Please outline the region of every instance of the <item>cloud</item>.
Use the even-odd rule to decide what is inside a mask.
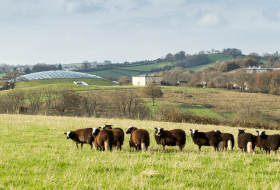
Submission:
[[[145,0],[133,0],[137,5],[138,6],[142,7],[146,7],[150,5],[151,3],[149,1]]]
[[[84,13],[88,14],[89,13],[93,13],[105,11],[107,10],[106,5],[105,7],[106,0],[69,0],[65,3],[64,8],[66,13]]]
[[[279,7],[275,8],[276,7],[271,7],[263,11],[262,15],[267,19],[273,21],[280,21],[280,9]]]
[[[27,3],[25,2],[29,3],[34,4],[40,3],[40,0],[14,0],[14,2],[19,3]]]
[[[135,12],[142,12],[142,10],[141,9],[137,7],[134,7],[132,8],[128,11]]]
[[[133,6],[133,7],[129,9],[129,11],[134,12],[142,12],[142,8],[147,7],[151,4],[149,1],[145,0],[133,0],[134,4],[136,4],[136,6]]]
[[[221,17],[216,14],[212,13],[208,14],[207,14],[202,17],[202,18],[197,21],[197,25],[201,27],[212,27],[217,26],[221,24],[223,20]]]
[[[201,14],[202,13],[201,8],[197,7],[193,7],[193,8],[188,9],[185,14],[185,18],[187,19],[191,19],[199,17]]]
[[[217,0],[198,0],[200,1],[196,0],[184,0],[184,5],[195,4],[209,3],[213,3]]]

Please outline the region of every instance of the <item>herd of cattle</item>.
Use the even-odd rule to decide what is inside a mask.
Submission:
[[[99,150],[112,150],[114,147],[121,150],[124,140],[124,131],[120,128],[112,128],[113,125],[107,125],[97,128],[89,128],[79,129],[75,131],[70,131],[63,134],[67,135],[67,139],[71,139],[76,143],[77,149],[80,142],[82,149],[84,143],[90,144],[92,149],[93,146]],[[280,145],[280,134],[266,135],[264,131],[258,131],[256,136],[250,133],[245,133],[245,130],[239,128],[238,137],[238,147],[245,152],[253,152],[256,146],[266,151],[266,154],[272,150],[275,154]],[[195,129],[190,129],[193,142],[197,145],[201,152],[201,146],[213,146],[215,151],[226,149],[233,150],[234,144],[234,136],[229,133],[222,133],[218,130],[215,130],[207,132],[199,132]],[[165,130],[162,128],[155,128],[154,136],[156,143],[163,146],[163,150],[165,150],[165,146],[178,146],[181,151],[185,147],[186,141],[186,135],[185,131],[181,129]],[[146,151],[150,144],[150,137],[148,131],[144,129],[138,129],[132,126],[127,129],[126,134],[131,134],[129,143],[130,147],[139,150]]]

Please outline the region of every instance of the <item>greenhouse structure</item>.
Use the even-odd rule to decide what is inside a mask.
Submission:
[[[62,71],[58,70],[60,71],[47,71],[39,72],[23,75],[14,79],[17,81],[23,81],[36,80],[55,79],[64,79],[68,78],[79,79],[86,78],[99,79],[103,79],[103,78],[98,76],[85,73],[70,71]]]

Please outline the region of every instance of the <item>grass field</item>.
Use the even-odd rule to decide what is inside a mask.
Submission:
[[[113,66],[113,68],[107,69],[109,70],[90,72],[86,72],[89,74],[93,74],[99,76],[116,76],[120,78],[120,77],[125,76],[136,76],[140,74],[148,74],[152,73],[149,71],[152,69],[156,69],[164,67],[166,65],[173,65],[177,63],[175,62],[162,62],[158,63],[154,62],[149,64],[144,65],[138,64],[128,65],[124,67],[124,66],[119,67],[118,65]]]
[[[160,63],[153,62],[155,63],[144,65],[140,65],[138,66],[136,65],[132,67],[122,67],[123,70],[128,70],[143,71],[150,71],[152,69],[156,69],[161,68],[167,65],[173,65],[177,63],[178,62],[158,62]]]
[[[89,74],[93,74],[99,76],[115,76],[119,78],[123,76],[135,76],[139,75],[140,71],[130,71],[115,69],[109,69],[111,70],[98,71],[90,72],[86,72]]]
[[[254,155],[241,153],[236,144],[233,151],[223,152],[214,152],[211,147],[202,147],[202,152],[198,153],[198,148],[192,142],[189,129],[195,128],[201,131],[206,131],[216,129],[234,134],[237,138],[237,128],[233,128],[221,126],[183,124],[146,121],[105,119],[33,116],[17,115],[0,115],[1,144],[0,153],[0,189],[280,189],[279,155],[261,155],[258,149]],[[126,129],[131,125],[148,130],[150,134],[151,144],[148,151],[144,153],[131,150],[128,144],[129,136],[126,135],[122,151],[102,152],[91,150],[89,145],[84,145],[83,150],[76,148],[74,142],[65,138],[64,132],[81,128],[101,126],[105,123]],[[178,147],[167,147],[165,152],[162,152],[162,146],[156,145],[153,135],[155,127],[163,127],[167,129],[181,128],[185,130],[187,134],[186,146],[182,152],[178,152]],[[279,133],[279,131],[267,131],[268,134]],[[255,130],[249,129],[246,131],[256,134]]]
[[[186,105],[185,108],[189,111],[196,111],[197,115],[201,115],[208,113],[213,117],[219,118],[220,117],[228,117],[243,110],[252,111],[258,111],[263,113],[267,113],[275,115],[279,115],[280,101],[280,96],[268,94],[256,93],[249,93],[234,91],[230,91],[222,89],[209,89],[197,88],[175,87],[163,87],[163,98],[158,100],[169,102],[177,103],[182,106]],[[208,108],[209,111],[205,112],[206,109],[199,109],[199,106]],[[178,92],[183,91],[185,94]],[[209,113],[213,113],[212,115]],[[215,115],[218,114],[219,116]],[[193,109],[196,108],[196,110]]]
[[[112,82],[112,81],[104,79],[54,79],[50,80],[37,80],[25,81],[21,81],[16,83],[16,89],[23,88],[27,88],[40,86],[54,84],[69,84],[73,86],[80,86],[74,84],[74,81],[83,81],[88,84],[90,85],[107,86],[112,86],[116,84]]]
[[[231,60],[234,59],[232,55],[220,54],[208,54],[208,58],[210,59],[211,63],[204,65],[189,67],[186,68],[186,70],[197,70],[213,66],[216,62],[217,61],[221,61],[226,62]]]
[[[279,116],[280,104],[280,96],[268,94],[256,93],[247,93],[235,91],[229,91],[224,89],[198,88],[177,87],[169,86],[161,86],[163,93],[163,98],[156,98],[155,106],[151,106],[151,99],[144,99],[152,112],[152,116],[155,116],[157,109],[162,103],[166,103],[177,106],[178,109],[183,112],[187,112],[202,116],[213,117],[220,119],[223,119],[235,116],[239,112],[243,111],[252,112],[256,111],[270,115]],[[15,90],[22,89],[25,91],[34,90],[42,91],[42,89],[47,89],[51,87],[55,89],[61,89],[66,88],[74,90],[79,93],[81,93],[93,91],[103,93],[106,91],[106,97],[110,98],[114,96],[114,90],[120,89],[133,90],[140,96],[140,90],[144,87],[134,86],[112,86],[115,84],[107,80],[90,80],[92,81],[83,80],[92,85],[86,86],[76,85],[73,83],[74,79],[65,79],[63,80],[43,80],[23,82],[18,82],[15,87]],[[0,91],[0,95],[4,95],[10,91]],[[98,85],[102,82],[106,83],[105,85]],[[110,85],[106,86],[106,84]]]
[[[126,76],[132,77],[130,76],[137,76],[140,74],[152,74],[151,70],[153,69],[157,69],[162,68],[167,65],[170,66],[174,65],[178,62],[175,61],[173,62],[162,62],[156,63],[158,62],[152,62],[148,64],[143,65],[139,64],[134,64],[125,66],[114,65],[110,65],[111,68],[109,68],[106,70],[92,72],[88,72],[86,73],[93,74],[100,76],[115,76],[119,77]],[[203,68],[212,66],[214,65],[216,61],[221,61],[225,62],[230,60],[233,59],[232,55],[220,54],[208,54],[208,56],[211,62],[209,64],[205,65],[189,67],[186,68],[186,70],[198,70]],[[104,66],[97,69],[103,68],[107,69],[106,68],[108,67]]]

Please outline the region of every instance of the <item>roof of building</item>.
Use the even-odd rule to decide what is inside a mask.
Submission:
[[[136,77],[160,77],[162,76],[158,76],[154,74],[148,74],[150,75],[145,75],[133,76]]]
[[[53,79],[63,79],[70,78],[77,79],[84,78],[88,78],[103,79],[103,78],[98,76],[85,73],[69,71],[45,71],[41,72],[38,72],[25,75],[23,75],[19,77],[16,78],[17,81],[26,80],[36,80]]]
[[[245,69],[248,70],[274,70],[274,68],[267,68],[263,66],[255,67],[257,66],[251,66],[253,67],[249,66],[250,67]]]

